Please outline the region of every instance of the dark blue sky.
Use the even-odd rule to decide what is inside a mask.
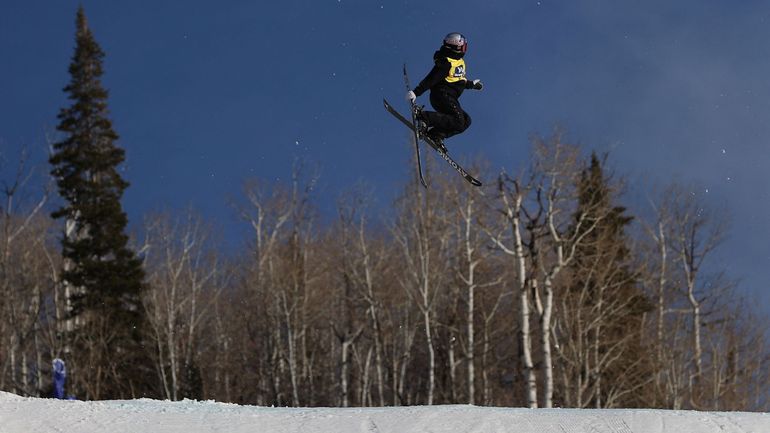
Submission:
[[[696,184],[706,203],[728,210],[733,223],[720,257],[731,276],[743,279],[742,286],[767,304],[770,278],[770,33],[770,5],[766,1],[740,0],[625,1],[613,0],[557,1],[377,1],[362,0],[188,1],[82,2],[98,42],[106,52],[104,84],[110,91],[111,118],[127,152],[126,177],[132,184],[123,202],[134,225],[150,210],[192,206],[220,225],[231,245],[248,232],[227,202],[238,197],[244,178],[286,179],[296,156],[305,158],[320,167],[319,203],[329,211],[339,191],[360,179],[372,185],[382,206],[387,206],[413,171],[406,131],[382,110],[382,96],[404,109],[401,64],[408,63],[414,84],[431,68],[431,56],[445,33],[459,30],[471,40],[467,59],[469,76],[485,81],[485,91],[465,93],[461,102],[474,119],[470,130],[447,143],[459,161],[479,155],[493,162],[491,171],[480,176],[487,181],[501,168],[516,172],[529,159],[529,133],[547,133],[557,121],[566,127],[571,139],[598,151],[611,151],[611,165],[631,182],[630,197],[643,197],[650,188],[673,180]],[[7,177],[22,146],[28,147],[36,163],[46,161],[45,132],[54,132],[58,110],[67,103],[62,90],[74,45],[74,17],[79,1],[0,0],[0,153],[5,160],[0,177]]]

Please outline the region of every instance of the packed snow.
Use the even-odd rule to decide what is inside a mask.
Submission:
[[[398,433],[411,432],[492,433],[496,432],[539,433],[764,433],[770,432],[770,413],[672,411],[662,410],[607,410],[492,408],[463,405],[369,408],[283,408],[244,406],[207,401],[203,402],[186,400],[179,402],[150,400],[96,401],[89,402],[20,397],[12,394],[0,392],[0,433],[45,433],[49,432],[114,433],[128,432],[181,433],[214,432],[240,433],[244,432],[279,433],[297,432],[310,433]]]

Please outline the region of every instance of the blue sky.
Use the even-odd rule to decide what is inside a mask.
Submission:
[[[408,63],[414,84],[431,68],[431,55],[446,32],[460,31],[469,37],[468,74],[485,82],[484,92],[466,92],[461,101],[474,120],[470,130],[447,143],[458,160],[479,155],[494,163],[481,180],[491,180],[500,168],[516,172],[529,158],[528,134],[548,132],[557,121],[588,150],[610,151],[610,164],[630,181],[629,197],[643,198],[652,187],[674,180],[694,185],[707,203],[726,209],[733,223],[721,254],[726,269],[749,293],[767,303],[770,278],[770,145],[770,3],[750,0],[621,1],[617,0],[539,1],[385,1],[353,0],[216,1],[82,1],[97,40],[106,53],[104,84],[109,90],[112,121],[127,152],[126,177],[132,184],[123,202],[134,225],[149,211],[192,206],[219,224],[231,245],[249,230],[239,222],[227,199],[237,198],[245,178],[286,179],[297,156],[318,165],[321,175],[318,194],[320,206],[331,212],[338,192],[359,180],[372,185],[382,207],[386,207],[413,171],[405,130],[382,110],[382,96],[404,109],[401,64]],[[5,160],[0,177],[6,177],[23,146],[45,170],[45,134],[54,132],[58,110],[67,103],[63,91],[74,44],[74,17],[79,1],[0,0],[0,154]]]

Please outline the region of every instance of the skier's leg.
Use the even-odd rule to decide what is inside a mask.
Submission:
[[[457,134],[464,131],[471,123],[470,117],[467,113],[463,111],[458,101],[455,97],[439,91],[440,92],[431,92],[430,101],[436,112],[424,112],[423,115],[429,126],[433,127],[434,133],[441,136],[440,138],[446,138]]]
[[[463,110],[459,103],[458,99],[454,99],[451,104],[452,106],[452,128],[448,131],[446,136],[447,138],[451,136],[456,135],[465,131],[471,124],[472,120],[469,114]]]
[[[458,133],[463,132],[471,125],[472,121],[471,117],[468,113],[461,109],[461,110],[463,114],[463,120],[464,120],[461,128]]]

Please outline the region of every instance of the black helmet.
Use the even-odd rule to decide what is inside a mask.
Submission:
[[[468,43],[466,37],[460,33],[454,32],[447,34],[443,41],[443,46],[449,49],[458,54],[467,52]]]

